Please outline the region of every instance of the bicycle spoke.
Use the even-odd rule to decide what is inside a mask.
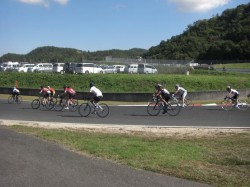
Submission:
[[[175,116],[179,114],[180,112],[180,107],[176,101],[172,100],[173,101],[169,101],[169,105],[167,106],[166,111],[170,116]]]
[[[40,106],[40,100],[38,99],[34,99],[31,104],[32,108],[34,109],[38,109]]]
[[[152,116],[156,116],[159,115],[161,109],[159,104],[155,102],[150,102],[147,107],[147,113]]]
[[[14,102],[14,98],[11,94],[8,99],[8,103],[11,104]]]
[[[107,104],[103,103],[99,104],[97,105],[99,105],[96,109],[96,113],[99,117],[103,118],[108,116],[109,112],[109,108]]]
[[[91,112],[91,108],[89,104],[88,103],[84,103],[82,104],[78,107],[78,111],[79,115],[83,117],[87,117]]]

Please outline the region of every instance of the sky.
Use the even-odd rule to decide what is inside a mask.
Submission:
[[[51,46],[69,48],[73,48],[84,51],[91,51],[89,52],[115,49],[126,50],[134,48],[139,48],[148,49],[153,46],[159,45],[162,40],[167,40],[174,36],[181,34],[190,25],[199,20],[208,19],[218,14],[220,15],[225,9],[235,8],[239,5],[249,3],[249,0],[0,0],[0,57],[6,53],[26,54],[38,47]]]

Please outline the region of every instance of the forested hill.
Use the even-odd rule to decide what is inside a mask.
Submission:
[[[50,46],[46,46],[44,47],[40,47],[33,50],[29,53],[25,55],[13,54],[9,53],[5,55],[4,55],[0,58],[0,62],[10,61],[29,62],[80,62],[83,60],[104,60],[106,56],[111,56],[114,58],[137,58],[147,52],[147,50],[143,49],[135,48],[128,50],[119,50],[117,49],[101,51],[91,52],[83,51],[75,49],[69,48],[62,48]]]
[[[245,5],[241,5],[234,9],[229,9],[224,11],[221,15],[217,15],[207,20],[200,20],[195,22],[191,25],[188,25],[187,29],[181,35],[175,36],[168,40],[162,42],[157,46],[151,47],[147,53],[143,56],[144,58],[163,59],[182,59],[187,60],[191,59],[206,60],[250,60],[250,3]]]

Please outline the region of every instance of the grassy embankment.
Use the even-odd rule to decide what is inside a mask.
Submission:
[[[221,133],[217,136],[193,137],[164,137],[136,135],[99,133],[88,132],[83,130],[56,130],[16,126],[10,127],[17,131],[30,134],[54,142],[64,145],[70,149],[79,153],[87,154],[105,159],[109,159],[118,163],[126,164],[132,167],[147,170],[178,177],[201,182],[216,186],[250,186],[250,149],[249,145],[250,139],[250,133],[244,133],[237,134],[232,133],[228,134]]]
[[[90,81],[93,81],[104,93],[108,93],[112,92],[116,93],[127,92],[152,93],[154,90],[154,84],[160,83],[164,85],[170,91],[174,91],[174,85],[177,83],[181,85],[186,88],[189,92],[196,91],[219,90],[225,90],[226,85],[230,85],[237,89],[241,89],[250,88],[250,75],[248,74],[226,73],[214,71],[192,71],[190,76],[184,75],[168,74],[146,75],[142,75],[134,74],[130,75],[126,74],[117,74],[113,75],[107,74],[73,75],[66,74],[64,75],[48,73],[0,73],[0,83],[1,87],[13,87],[17,79],[19,82],[19,88],[38,88],[42,85],[48,85],[53,86],[56,90],[60,89],[61,91],[63,85],[70,85],[78,91],[87,91],[89,90],[88,86]]]

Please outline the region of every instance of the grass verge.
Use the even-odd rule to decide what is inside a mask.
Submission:
[[[49,129],[18,126],[11,126],[10,128],[19,132],[31,134],[40,138],[60,144],[67,147],[71,150],[101,158],[107,159],[133,167],[178,177],[197,181],[209,184],[215,186],[250,186],[250,146],[249,148],[250,137],[250,133],[239,133],[223,134],[209,137],[168,137],[146,136],[142,134],[138,135],[119,134],[95,132],[91,132],[83,130],[77,130]]]

